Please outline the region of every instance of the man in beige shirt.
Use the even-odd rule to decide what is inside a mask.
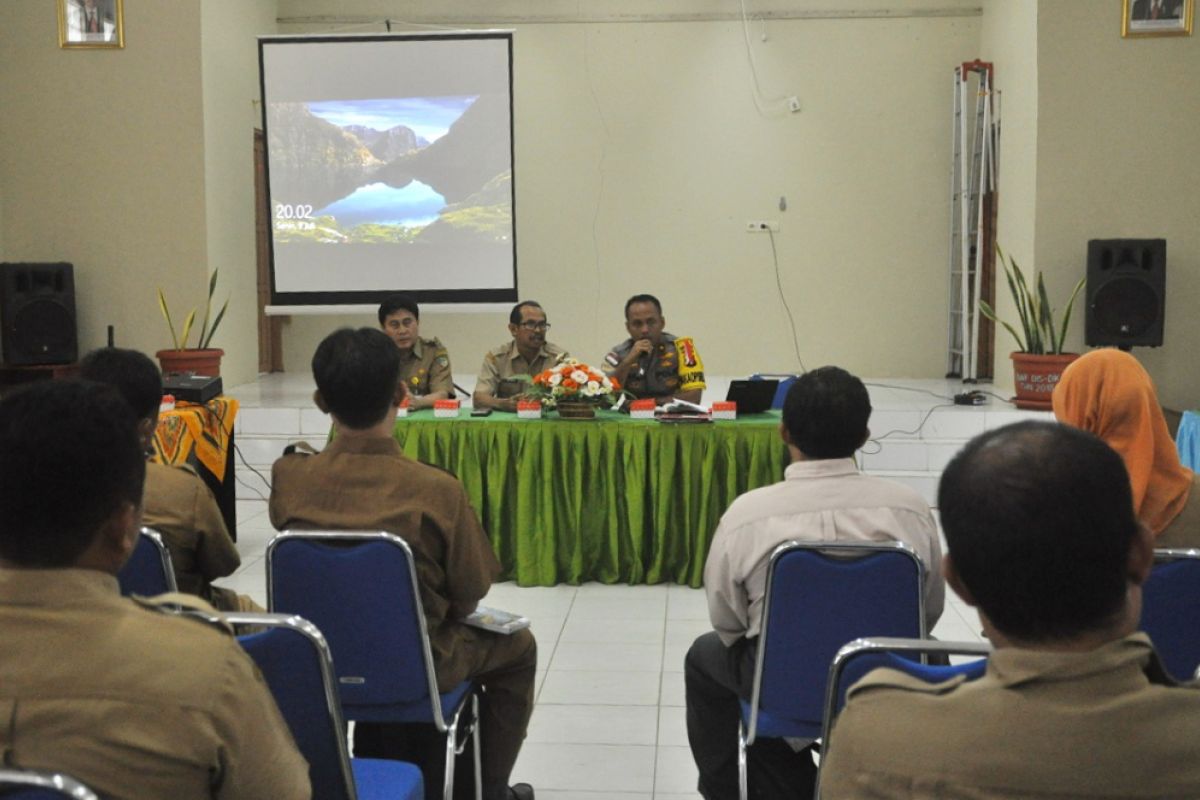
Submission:
[[[685,659],[688,739],[700,774],[699,791],[707,800],[726,800],[737,795],[737,736],[740,700],[751,696],[769,557],[777,546],[793,539],[818,542],[904,542],[912,547],[925,565],[925,606],[927,627],[931,629],[943,611],[944,585],[939,571],[940,543],[929,506],[911,487],[859,473],[852,457],[869,436],[870,400],[860,379],[837,367],[821,367],[798,378],[786,395],[780,432],[792,459],[782,482],[749,492],[737,498],[721,518],[706,561],[704,582],[714,631],[698,637]],[[782,739],[759,739],[749,748],[751,794],[758,798],[799,798],[811,796],[816,771],[808,748],[795,753]]]
[[[229,589],[211,585],[213,581],[233,574],[241,565],[240,555],[229,533],[215,499],[203,480],[188,467],[151,463],[147,465],[143,502],[143,524],[161,534],[170,554],[178,590],[201,597],[218,609],[228,611],[264,611],[254,601]],[[135,350],[112,348],[100,348],[89,353],[80,364],[80,378],[114,386],[139,418],[139,430],[147,454],[151,451],[162,395],[162,379],[157,366],[145,355]]]
[[[877,670],[855,685],[828,741],[821,789],[824,798],[944,798],[1058,800],[1065,798],[1200,798],[1200,690],[1174,685],[1164,672],[1146,635],[1136,632],[1141,610],[1141,587],[1153,563],[1153,537],[1135,518],[1129,480],[1120,456],[1088,432],[1049,423],[1025,422],[985,433],[970,442],[943,472],[938,499],[948,550],[943,568],[948,582],[965,601],[978,608],[984,631],[995,647],[984,676],[973,682],[930,685],[890,670]]]
[[[258,671],[228,630],[166,612],[151,601],[140,603],[120,596],[116,576],[137,542],[145,465],[135,416],[112,388],[78,381],[48,381],[17,391],[0,401],[0,632],[0,752],[5,766],[64,772],[114,800],[309,799],[308,769]],[[213,611],[196,598],[196,607]]]
[[[475,408],[490,408],[506,411],[516,411],[517,400],[529,387],[531,378],[567,358],[568,354],[564,349],[546,341],[546,333],[551,326],[542,307],[536,301],[523,301],[512,308],[508,328],[513,341],[493,348],[486,354],[478,375],[472,401]]]
[[[405,396],[397,350],[378,330],[344,328],[324,338],[312,360],[317,406],[332,416],[336,436],[319,455],[286,454],[273,465],[269,516],[276,529],[360,530],[385,531],[402,537],[412,549],[439,687],[444,691],[471,677],[485,689],[480,704],[484,800],[533,800],[529,785],[507,786],[532,714],[537,643],[528,628],[506,636],[463,624],[460,620],[475,610],[501,568],[460,481],[443,470],[406,458],[392,435],[397,411]],[[395,757],[392,746],[403,741],[399,725],[360,722],[355,725],[355,753],[360,756]],[[437,785],[429,771],[435,764],[421,764],[428,784]]]

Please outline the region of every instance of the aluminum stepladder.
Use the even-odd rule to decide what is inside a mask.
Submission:
[[[951,195],[948,296],[948,348],[947,377],[959,377],[965,382],[975,382],[979,377],[980,322],[979,303],[981,298],[991,300],[991,270],[983,267],[991,264],[994,247],[994,220],[998,165],[998,147],[1000,130],[999,93],[993,90],[993,64],[976,60],[963,63],[954,70],[953,93]],[[973,82],[976,100],[972,128],[968,129],[968,95]],[[991,377],[990,361],[983,377]],[[990,324],[986,341],[991,342]]]

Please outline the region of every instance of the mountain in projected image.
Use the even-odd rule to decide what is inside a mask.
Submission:
[[[427,227],[437,223],[432,236],[467,241],[509,241],[512,225],[508,138],[493,132],[507,130],[508,105],[502,97],[480,96],[282,103],[272,103],[267,110],[271,152],[271,192],[276,208],[304,209],[300,223],[276,213],[275,242],[419,242]]]

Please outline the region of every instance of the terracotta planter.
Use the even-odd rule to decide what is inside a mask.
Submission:
[[[164,374],[190,374],[216,377],[220,375],[220,363],[224,353],[223,349],[213,348],[208,349],[160,350],[156,354]]]
[[[585,402],[563,401],[559,400],[556,406],[559,417],[563,419],[595,419],[595,406],[591,403]]]
[[[1035,410],[1051,410],[1051,394],[1066,367],[1080,356],[1074,353],[1035,355],[1023,352],[1014,352],[1009,354],[1014,366],[1014,385],[1017,393],[1013,400],[1017,408]]]

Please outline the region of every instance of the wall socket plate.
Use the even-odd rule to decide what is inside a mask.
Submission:
[[[778,233],[780,229],[779,220],[751,220],[746,223],[746,231],[749,233],[765,233],[769,231],[774,233]]]

